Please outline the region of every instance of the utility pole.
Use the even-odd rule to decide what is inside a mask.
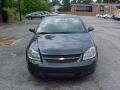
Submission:
[[[21,10],[21,0],[18,0],[18,4],[19,16],[19,20],[22,21]]]

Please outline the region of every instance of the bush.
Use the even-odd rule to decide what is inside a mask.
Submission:
[[[57,10],[61,12],[70,11],[70,9],[65,9],[67,8],[63,5]]]
[[[21,10],[22,14],[26,15],[24,14],[37,11],[50,11],[50,7],[51,8],[47,0],[21,0]]]
[[[6,11],[4,10],[2,10],[2,12],[3,22],[7,23],[9,21],[8,18],[9,17]]]
[[[59,12],[65,11],[63,7],[61,7],[57,10],[59,11],[61,11]]]
[[[2,18],[6,21],[4,22],[9,22],[11,20],[15,19],[16,15],[16,8],[4,8],[3,11],[4,11],[3,16],[5,18]]]

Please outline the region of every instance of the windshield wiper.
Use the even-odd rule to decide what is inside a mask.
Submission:
[[[62,34],[75,33],[80,33],[78,32],[40,32],[37,34]]]
[[[77,32],[58,32],[58,34],[66,34],[75,33],[79,33]]]
[[[39,32],[38,34],[58,34],[62,32]],[[63,32],[62,33],[63,33]]]
[[[48,32],[40,32],[37,34],[51,34]]]

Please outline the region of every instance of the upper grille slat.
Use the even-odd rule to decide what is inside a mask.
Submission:
[[[73,57],[71,58],[63,58],[65,59],[77,59],[81,57]],[[60,58],[50,58],[46,57],[43,59],[54,59],[58,60]],[[64,57],[60,57],[62,58]]]

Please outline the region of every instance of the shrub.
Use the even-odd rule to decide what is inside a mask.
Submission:
[[[3,22],[7,23],[9,21],[8,18],[9,17],[6,11],[4,10],[2,10],[2,12]]]
[[[4,13],[3,16],[4,14],[4,18],[6,21],[7,22],[11,20],[15,19],[16,15],[16,8],[5,8],[3,9]]]

